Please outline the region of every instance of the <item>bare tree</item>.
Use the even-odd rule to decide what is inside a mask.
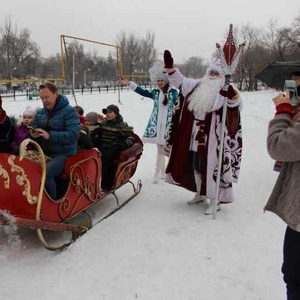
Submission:
[[[61,77],[61,67],[60,54],[56,54],[56,55],[49,56],[48,58],[43,58],[40,60],[39,67],[39,77],[42,78],[56,78]]]
[[[282,30],[283,29],[278,28],[277,25],[278,21],[274,19],[271,19],[267,28],[268,29],[265,33],[263,37],[264,47],[268,49],[269,49],[270,53],[271,60],[280,61],[286,61],[288,60],[288,56],[289,50],[291,47],[291,42],[285,38],[286,37],[281,34]]]
[[[157,58],[157,51],[155,47],[155,34],[149,31],[148,30],[145,37],[141,39],[140,46],[140,52],[141,56],[140,63],[140,69],[142,74],[148,74],[150,69],[154,62]]]
[[[157,51],[154,46],[155,40],[155,36],[153,32],[148,31],[145,37],[141,38],[137,37],[133,32],[128,35],[122,30],[117,36],[117,40],[116,44],[122,49],[123,73],[134,77],[134,75],[148,74],[150,68],[153,64],[157,57]]]
[[[204,59],[200,57],[194,57],[196,56],[192,57],[191,57],[188,59],[182,64],[178,66],[183,74],[187,77],[194,78],[202,78],[205,73],[208,66],[204,63]]]
[[[234,81],[237,82],[239,89],[251,91],[257,89],[257,81],[254,76],[270,62],[269,57],[269,51],[265,49],[262,45],[262,41],[261,30],[253,27],[249,24],[244,24],[246,25],[242,25],[238,32],[239,37],[240,36],[241,40],[246,41],[246,45],[244,50],[243,55],[238,68],[234,76]]]
[[[300,12],[298,15],[293,22],[292,21],[291,27],[286,27],[279,30],[278,34],[290,45],[288,55],[288,60],[299,60],[300,58],[300,50],[299,52],[300,46]]]
[[[130,75],[134,74],[137,70],[139,65],[140,56],[139,58],[140,53],[139,42],[138,38],[136,37],[134,33],[130,33],[128,36],[126,32],[122,31],[117,35],[117,40],[116,44],[122,49],[123,73]]]
[[[292,23],[291,27],[284,28],[280,33],[289,41],[298,48],[300,48],[300,12],[298,15]]]
[[[10,79],[17,76],[21,78],[27,78],[31,76],[35,76],[35,73],[38,59],[40,58],[40,53],[39,48],[30,38],[30,33],[28,29],[24,29],[18,30],[17,26],[12,24],[12,21],[10,17],[7,17],[3,25],[0,29],[0,64],[1,74],[3,79]],[[13,75],[13,70],[15,71]]]

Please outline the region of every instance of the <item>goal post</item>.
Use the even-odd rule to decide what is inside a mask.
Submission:
[[[61,45],[61,69],[62,77],[66,80],[67,70],[72,78],[72,89],[74,98],[76,103],[76,98],[74,90],[75,90],[75,78],[76,74],[75,69],[75,58],[74,53],[75,55],[75,48],[73,51],[73,56],[71,59],[68,53],[68,49],[67,44],[71,44],[65,40],[67,39],[81,42],[88,44],[93,44],[106,47],[111,50],[112,48],[115,52],[116,62],[116,75],[118,79],[122,77],[122,71],[123,73],[121,54],[122,53],[121,49],[118,45],[110,44],[85,38],[67,35],[61,35],[60,43]],[[120,90],[118,87],[118,101],[120,104]],[[90,67],[83,72],[86,80],[86,71],[90,71]],[[72,71],[70,70],[71,64],[72,61]],[[72,77],[71,75],[72,72]]]
[[[26,74],[22,68],[18,66],[12,66],[7,75],[0,77],[0,85],[8,84],[12,86],[25,86],[34,89],[40,83],[47,80],[57,82],[61,82],[61,86],[68,84],[69,88],[65,87],[69,92],[71,86],[73,95],[76,103],[75,87],[79,88],[83,85],[83,89],[87,87],[87,79],[89,79],[89,85],[94,87],[93,82],[101,84],[114,84],[114,90],[118,92],[118,101],[120,104],[120,92],[121,88],[119,84],[115,84],[117,80],[123,77],[127,77],[132,79],[137,78],[149,78],[149,74],[124,74],[124,59],[123,50],[120,46],[80,37],[62,34],[60,37],[60,55],[46,57],[42,57],[44,63],[37,65],[35,71],[27,75],[23,75],[23,79],[21,74]],[[83,56],[78,59],[74,59],[74,51],[78,46]],[[93,49],[93,53],[84,51],[87,49]],[[74,60],[79,64],[75,66]],[[107,56],[102,56],[105,51]],[[75,86],[75,79],[78,84]],[[68,52],[71,52],[72,58]]]

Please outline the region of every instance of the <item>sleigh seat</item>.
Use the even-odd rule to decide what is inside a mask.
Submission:
[[[139,137],[134,133],[135,143],[130,147],[120,152],[117,157],[113,162],[116,171],[112,188],[112,191],[117,189],[129,181],[130,179],[135,173],[137,166],[138,161],[142,155],[143,149],[143,143]],[[58,193],[61,197],[66,190],[70,180],[71,172],[72,168],[81,164],[83,165],[93,158],[96,160],[96,157],[101,157],[101,154],[99,150],[95,148],[91,148],[93,149],[85,150],[74,156],[69,157],[65,162],[64,173],[57,177],[56,183],[57,182]],[[97,162],[91,165],[89,161],[89,167],[84,167],[84,177],[94,178],[96,172],[101,170],[101,165],[98,169],[94,167],[97,166]],[[100,177],[101,179],[101,172]]]
[[[113,162],[116,168],[116,171],[114,179],[112,190],[116,190],[117,189],[129,181],[130,181],[130,179],[135,173],[137,167],[138,161],[142,154],[143,148],[143,144],[139,137],[135,134],[135,143],[130,147],[120,152],[117,159],[116,158]]]

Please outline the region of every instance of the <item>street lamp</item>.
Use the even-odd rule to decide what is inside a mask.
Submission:
[[[84,88],[86,85],[86,74],[89,70],[90,71],[89,67],[88,69],[84,71]]]
[[[10,78],[8,79],[13,79],[13,74],[15,70],[16,72],[17,68],[18,67],[14,67],[11,71],[10,74]]]
[[[9,83],[9,87],[10,89],[15,87],[15,83],[13,83],[14,78],[13,74],[15,70],[16,72],[17,68],[18,67],[15,67],[12,69],[11,70],[9,78],[11,81]]]
[[[72,50],[72,54],[73,68],[72,67],[73,71],[72,69],[73,74],[72,77],[72,83],[74,91],[75,89],[75,52],[73,48]]]

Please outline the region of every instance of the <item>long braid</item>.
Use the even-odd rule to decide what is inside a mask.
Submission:
[[[168,92],[169,84],[168,82],[162,90],[164,94],[164,99],[162,103],[165,107],[168,103]]]

